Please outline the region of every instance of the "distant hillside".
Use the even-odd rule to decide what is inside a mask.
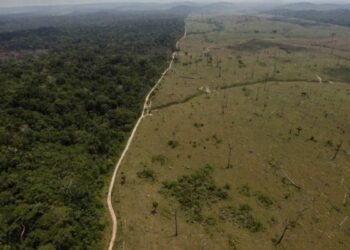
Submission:
[[[350,9],[338,9],[326,11],[314,10],[308,10],[296,11],[284,9],[280,9],[269,12],[275,16],[281,16],[291,18],[298,18],[308,20],[317,21],[315,22],[327,23],[346,26],[350,26]]]
[[[318,4],[307,2],[297,2],[299,3],[294,3],[283,5],[278,7],[277,10],[281,10],[302,11],[314,10],[317,11],[326,11],[342,9],[350,9],[350,4]]]
[[[245,12],[253,13],[257,12],[266,11],[276,8],[279,4],[271,3],[265,3],[267,2],[259,3],[248,2],[244,3],[243,1],[239,3],[235,3],[222,1],[223,2],[217,2],[208,4],[198,8],[198,12],[199,11],[207,13],[215,13],[236,12],[247,13]]]
[[[22,15],[48,15],[57,16],[70,14],[75,13],[91,13],[103,11],[114,12],[136,11],[141,12],[157,10],[166,10],[171,9],[175,7],[180,6],[184,9],[184,7],[194,7],[199,5],[191,2],[162,3],[137,3],[108,3],[88,4],[66,5],[37,6],[12,7],[10,8],[0,8],[0,15],[15,15],[13,14]]]

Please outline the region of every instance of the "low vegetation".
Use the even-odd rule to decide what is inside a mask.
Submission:
[[[250,206],[246,204],[244,204],[239,206],[239,208],[236,208],[229,206],[222,208],[219,213],[219,218],[224,221],[228,221],[232,223],[237,224],[241,227],[245,228],[251,232],[259,232],[263,230],[263,226],[262,223],[257,220],[252,214],[252,210]]]
[[[154,182],[156,179],[156,175],[154,171],[150,169],[149,169],[146,168],[141,171],[137,172],[137,176],[142,179],[148,180]]]
[[[192,174],[183,176],[174,181],[163,182],[163,186],[160,192],[164,195],[168,197],[174,198],[180,205],[181,209],[185,212],[188,217],[190,221],[201,222],[203,221],[203,216],[202,212],[203,208],[219,201],[224,200],[228,198],[228,193],[224,189],[217,186],[211,174],[213,170],[211,166],[207,166],[196,171]]]
[[[161,154],[157,155],[154,155],[152,158],[152,163],[157,163],[161,166],[162,166],[166,165],[169,161],[169,159],[165,156]]]

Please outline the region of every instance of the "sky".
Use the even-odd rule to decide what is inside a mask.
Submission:
[[[167,2],[186,1],[184,0],[0,0],[0,7],[12,7],[34,5],[46,5],[69,4],[92,3],[104,2],[102,3],[111,2]],[[267,1],[265,0],[225,0],[228,2],[262,2]],[[337,2],[350,3],[350,0],[340,0],[336,1],[332,0],[328,0],[328,2],[332,3]],[[277,2],[294,2],[298,1],[298,0],[297,0],[281,0]],[[327,2],[327,0],[310,0],[310,2]],[[268,0],[270,2],[277,1],[275,0]],[[299,0],[299,1],[309,1],[307,0]],[[193,0],[198,2],[201,0]],[[211,0],[211,2],[214,2],[215,0]],[[223,1],[221,0],[216,0],[218,1]]]

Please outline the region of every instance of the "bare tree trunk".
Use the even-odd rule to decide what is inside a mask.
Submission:
[[[280,244],[282,241],[286,233],[289,228],[290,224],[290,222],[288,221],[283,230],[282,233],[279,238],[276,242],[275,244],[276,246]]]
[[[333,160],[335,160],[338,154],[341,149],[343,142],[342,140],[341,143],[337,145],[336,151],[332,159]]]
[[[175,232],[174,236],[178,236],[178,230],[177,215],[177,210],[175,210],[174,216],[175,228]]]
[[[26,228],[24,224],[22,223],[21,222],[22,229],[20,237],[20,240],[23,241],[23,237],[25,233]]]
[[[281,170],[286,179],[295,187],[300,190],[302,188],[298,185],[290,178],[289,177],[286,172],[282,169],[283,170]]]
[[[299,211],[297,216],[295,220],[293,221],[288,220],[280,236],[276,242],[275,243],[276,246],[280,244],[284,238],[287,231],[289,229],[292,227],[294,227],[303,214],[303,212],[307,209],[302,209],[304,210]]]
[[[231,168],[231,162],[232,148],[231,144],[228,144],[229,149],[228,160],[226,168],[228,169]]]
[[[257,87],[257,91],[255,100],[258,101],[260,89],[260,87]]]

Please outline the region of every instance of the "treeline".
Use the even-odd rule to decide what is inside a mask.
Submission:
[[[144,97],[166,66],[177,39],[182,35],[184,27],[184,15],[169,15],[159,12],[152,15],[131,14],[113,18],[109,13],[104,21],[102,14],[93,14],[84,16],[54,17],[55,25],[47,26],[52,20],[48,17],[43,27],[37,27],[37,21],[31,26],[29,17],[22,21],[24,26],[31,28],[24,30],[16,29],[0,33],[0,51],[47,50],[46,54],[39,57],[26,57],[21,60],[0,61],[0,249],[102,249],[101,237],[106,225],[102,191],[125,140],[141,110]],[[95,25],[90,20],[103,20]]]
[[[350,10],[346,9],[338,9],[334,10],[325,11],[311,10],[302,10],[298,11],[286,10],[275,10],[269,14],[293,18],[297,18],[314,21],[322,23],[326,23],[345,26],[350,26]]]

